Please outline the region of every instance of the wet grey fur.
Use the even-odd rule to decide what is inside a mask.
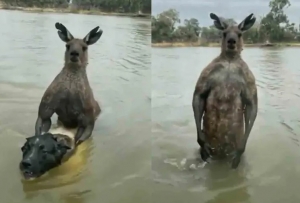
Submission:
[[[211,156],[223,157],[225,153],[224,146],[231,146],[233,158],[232,163],[232,168],[237,168],[240,162],[240,159],[245,150],[248,138],[256,118],[258,106],[257,89],[254,75],[249,68],[246,62],[242,59],[241,54],[243,47],[243,43],[242,34],[253,26],[255,22],[255,18],[252,13],[244,19],[239,25],[228,25],[223,18],[219,18],[216,14],[211,13],[210,16],[214,21],[215,27],[221,31],[223,35],[220,55],[215,58],[208,66],[204,68],[197,82],[195,89],[192,103],[197,132],[197,141],[201,147],[200,153],[203,160],[205,161]],[[203,122],[203,130],[202,127],[202,120]]]
[[[38,116],[35,127],[35,135],[39,135],[43,132],[48,132],[51,126],[51,117],[55,112],[58,116],[58,120],[67,128],[79,128],[75,136],[75,140],[76,144],[79,144],[90,137],[92,133],[96,119],[101,111],[98,103],[95,99],[87,77],[86,70],[88,63],[88,46],[89,46],[97,42],[100,38],[103,32],[98,26],[93,29],[82,39],[74,38],[70,31],[61,23],[56,23],[55,26],[58,31],[58,35],[61,40],[66,43],[65,60],[64,66],[60,72],[46,90],[39,105]]]

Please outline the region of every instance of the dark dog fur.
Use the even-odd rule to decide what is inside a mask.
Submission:
[[[214,24],[216,28],[222,31],[223,37],[221,54],[212,61],[202,72],[197,82],[194,93],[193,100],[193,108],[197,131],[197,140],[201,148],[201,157],[205,162],[209,156],[218,157],[223,157],[229,154],[233,154],[232,168],[237,168],[240,162],[240,159],[245,150],[248,138],[256,118],[258,106],[257,90],[255,78],[248,66],[241,56],[241,52],[243,48],[243,44],[242,33],[253,26],[255,19],[252,14],[247,17],[238,25],[228,25],[220,18],[211,12],[210,17],[214,20]],[[203,116],[203,131],[201,126],[202,120]]]
[[[27,138],[25,143],[21,149],[22,151],[22,160],[19,166],[24,178],[28,180],[37,178],[43,175],[50,170],[58,166],[65,161],[72,155],[75,150],[75,144],[74,139],[75,131],[72,135],[72,132],[66,133],[62,128],[58,128],[54,131],[50,132],[40,135]]]
[[[51,117],[55,112],[58,116],[58,120],[63,123],[63,125],[69,128],[78,128],[75,138],[75,143],[79,144],[90,137],[94,128],[95,121],[97,118],[101,111],[98,103],[95,99],[87,77],[86,70],[88,63],[88,46],[97,42],[102,34],[102,30],[98,31],[99,27],[97,27],[92,30],[82,39],[74,38],[64,25],[56,22],[55,27],[59,30],[58,34],[62,41],[66,42],[65,61],[64,66],[59,74],[55,78],[45,92],[41,100],[38,111],[38,116],[35,127],[35,135],[38,136],[43,132],[48,132],[51,126]]]

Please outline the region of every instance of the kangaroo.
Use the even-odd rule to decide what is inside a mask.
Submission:
[[[239,25],[229,25],[215,14],[211,13],[210,18],[214,21],[214,25],[217,29],[222,31],[221,53],[207,66],[203,69],[198,80],[194,91],[192,104],[197,131],[197,141],[201,148],[200,151],[201,157],[205,162],[210,157],[216,157],[223,158],[228,155],[232,155],[232,161],[231,166],[234,170],[238,167],[241,157],[245,150],[248,138],[257,116],[258,106],[257,90],[255,78],[248,66],[241,56],[241,52],[243,49],[243,43],[242,34],[251,28],[255,22],[256,18],[251,14],[244,19]],[[203,122],[203,130],[202,127],[202,120]]]
[[[66,48],[64,60],[65,61],[64,66],[60,72],[55,78],[45,92],[39,105],[38,114],[35,126],[35,136],[39,135],[43,132],[48,132],[52,124],[51,117],[55,112],[58,116],[58,121],[62,123],[65,128],[78,128],[74,140],[76,145],[80,144],[91,136],[95,122],[101,111],[98,103],[94,98],[93,92],[90,86],[86,72],[86,70],[88,63],[88,46],[97,42],[100,38],[103,32],[98,26],[93,29],[82,39],[74,38],[73,36],[63,24],[57,22],[55,26],[58,31],[58,35],[62,41],[66,43]]]

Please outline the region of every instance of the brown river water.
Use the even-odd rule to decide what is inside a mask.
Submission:
[[[256,77],[258,89],[259,103],[259,112],[247,145],[246,151],[238,170],[231,170],[230,165],[226,163],[216,162],[204,165],[200,160],[198,152],[199,147],[196,141],[196,128],[193,116],[192,105],[192,97],[195,85],[202,69],[220,52],[220,48],[152,48],[152,55],[152,155],[152,175],[156,184],[152,192],[152,202],[159,203],[163,202],[178,203],[281,203],[300,203],[300,148],[299,144],[300,128],[300,120],[299,116],[300,108],[300,71],[298,58],[299,48],[272,49],[245,48],[242,54]]]
[[[0,58],[0,165],[0,203],[11,203],[104,203],[146,203],[150,202],[151,166],[151,54],[150,20],[134,18],[65,14],[39,14],[0,10],[1,35]],[[103,30],[103,34],[99,41],[89,48],[89,57],[88,76],[95,95],[103,111],[96,123],[92,139],[80,146],[78,152],[74,157],[43,180],[32,182],[23,182],[19,173],[18,166],[21,156],[20,148],[25,141],[25,137],[33,135],[38,106],[42,95],[46,88],[63,66],[63,57],[65,46],[58,36],[54,25],[57,21],[65,24],[75,37],[84,37],[90,30],[99,25]]]
[[[201,162],[196,141],[196,131],[191,104],[194,87],[201,71],[219,52],[219,48],[150,48],[150,21],[132,18],[65,14],[39,14],[11,11],[0,11],[1,38],[0,55],[0,165],[0,203],[148,203],[197,203],[298,203],[300,199],[300,148],[299,144],[300,72],[297,59],[300,49],[294,48],[271,49],[245,48],[242,55],[257,78],[259,100],[259,112],[247,146],[243,160],[237,170],[231,170],[227,163],[216,162],[205,165]],[[33,135],[38,105],[43,92],[62,67],[65,46],[58,36],[54,25],[57,21],[65,24],[74,36],[83,37],[98,24],[104,31],[101,39],[89,49],[90,62],[87,71],[93,91],[103,110],[96,124],[92,139],[81,145],[76,153],[70,160],[51,172],[46,178],[31,182],[22,181],[18,168],[21,157],[21,147],[27,137]]]

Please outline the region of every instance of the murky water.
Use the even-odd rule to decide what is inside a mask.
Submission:
[[[156,185],[153,189],[153,202],[192,203],[196,202],[207,203],[280,203],[284,202],[295,203],[300,202],[300,194],[298,190],[300,186],[300,149],[299,145],[300,127],[299,119],[300,105],[300,74],[298,54],[300,50],[296,48],[274,49],[245,48],[242,55],[255,75],[257,80],[259,101],[259,112],[253,129],[249,139],[244,157],[237,171],[231,170],[227,163],[212,163],[204,166],[198,154],[198,145],[196,141],[196,128],[193,116],[192,106],[192,97],[195,85],[201,71],[219,52],[219,48],[179,48],[165,49],[153,48],[152,53],[152,145],[152,172]]]
[[[141,19],[67,14],[40,14],[6,11],[0,10],[0,34],[1,38],[0,53],[0,160],[0,200],[4,203],[46,203],[50,202],[77,203],[112,203],[116,202],[131,203],[146,203],[150,201],[151,165],[151,100],[151,74],[150,21]],[[104,31],[100,40],[89,48],[89,54],[90,60],[87,72],[95,96],[103,110],[96,124],[92,139],[81,146],[78,153],[69,161],[55,171],[47,178],[31,184],[22,181],[18,169],[18,165],[21,158],[20,148],[25,141],[25,137],[33,135],[38,105],[44,91],[63,66],[63,57],[65,46],[58,36],[54,24],[58,21],[66,25],[75,37],[83,37],[93,28],[99,25]]]
[[[205,165],[201,162],[196,141],[196,131],[191,104],[194,87],[201,71],[219,52],[219,48],[192,48],[152,49],[152,60],[150,45],[150,21],[140,19],[66,14],[40,14],[0,11],[1,38],[0,57],[0,181],[0,201],[7,203],[39,203],[43,202],[68,203],[158,203],[163,202],[181,203],[185,202],[226,203],[298,203],[300,199],[300,161],[299,130],[300,72],[297,54],[300,50],[295,48],[271,49],[245,48],[242,55],[256,76],[259,94],[259,113],[250,137],[244,157],[237,171],[231,170],[228,164],[218,162]],[[90,62],[88,69],[88,75],[95,95],[101,106],[103,111],[96,124],[92,139],[81,145],[76,155],[60,167],[52,171],[50,175],[39,181],[30,183],[22,181],[18,169],[21,153],[20,148],[27,137],[33,134],[39,101],[45,89],[61,69],[63,62],[64,45],[58,37],[54,24],[58,21],[64,23],[76,37],[84,37],[88,31],[98,25],[104,30],[101,40],[89,48]]]

